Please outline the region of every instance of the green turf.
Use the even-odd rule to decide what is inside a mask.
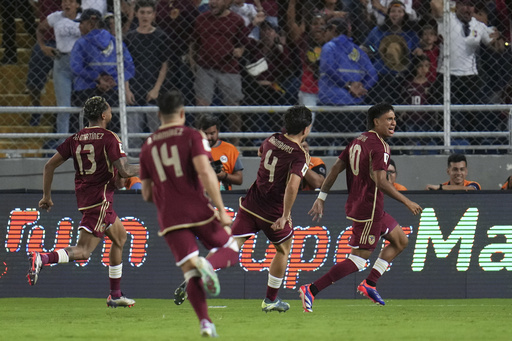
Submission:
[[[512,299],[415,300],[387,300],[385,307],[376,306],[367,300],[315,300],[313,313],[303,313],[300,301],[290,300],[291,308],[287,313],[263,313],[260,308],[261,300],[239,300],[211,299],[209,312],[221,338],[225,340],[266,340],[293,341],[310,340],[314,341],[337,340],[511,340],[510,323],[512,319]],[[175,306],[171,300],[139,299],[133,308],[107,308],[104,299],[64,298],[49,299],[37,298],[1,298],[0,303],[0,340],[7,340],[186,340],[199,340],[199,324],[188,301],[181,306]]]

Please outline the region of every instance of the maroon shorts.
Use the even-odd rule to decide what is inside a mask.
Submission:
[[[380,219],[372,221],[362,222],[358,222],[354,221],[352,225],[353,226],[352,235],[350,238],[348,245],[354,248],[371,250],[375,249],[380,238],[393,230],[398,224],[392,216],[384,212],[384,215]]]
[[[212,221],[205,225],[173,230],[167,233],[163,236],[174,256],[177,266],[181,266],[185,262],[194,256],[198,256],[199,252],[197,241],[198,240],[203,244],[205,248],[209,250],[226,246],[230,238],[230,236],[216,218]]]
[[[293,236],[293,227],[288,223],[286,224],[283,230],[275,231],[271,228],[272,223],[270,223],[242,209],[239,209],[236,217],[231,229],[234,237],[249,237],[257,234],[261,229],[271,242],[275,244],[280,244]]]
[[[82,218],[79,225],[79,229],[83,229],[90,233],[99,238],[104,238],[105,232],[116,220],[117,216],[113,209],[112,203],[104,202],[103,204],[86,210],[82,210]]]

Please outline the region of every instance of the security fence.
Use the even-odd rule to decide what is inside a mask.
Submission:
[[[185,96],[188,125],[194,125],[199,114],[212,113],[221,117],[221,137],[235,143],[246,156],[255,155],[260,142],[272,132],[281,130],[281,115],[290,105],[303,104],[311,108],[315,117],[309,142],[314,155],[335,155],[354,137],[366,128],[366,111],[370,105],[383,101],[396,105],[397,125],[395,136],[389,140],[394,154],[431,154],[459,151],[466,153],[511,153],[512,51],[510,44],[512,9],[494,1],[387,1],[337,1],[305,0],[301,1],[175,0],[148,1],[102,0],[38,0],[36,12],[28,0],[1,2],[2,40],[0,75],[0,157],[51,156],[60,141],[84,125],[80,109],[87,97],[98,95],[106,97],[115,112],[111,129],[119,133],[129,153],[137,154],[144,139],[158,127],[156,100],[159,92],[172,88],[179,88]]]

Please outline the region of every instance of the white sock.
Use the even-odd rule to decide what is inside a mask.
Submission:
[[[109,278],[113,278],[113,279],[122,277],[122,262],[121,264],[114,266],[109,266]]]
[[[283,281],[283,278],[278,278],[273,276],[269,274],[268,281],[268,285],[270,288],[279,289]]]
[[[68,263],[69,261],[69,257],[67,251],[65,249],[61,249],[57,251],[58,257],[58,263]]]
[[[389,263],[386,261],[380,258],[378,258],[375,262],[373,269],[377,270],[381,275],[388,269]]]
[[[363,258],[352,254],[351,253],[348,257],[349,261],[350,260],[357,266],[358,270],[361,270],[365,268],[366,264],[366,259]]]

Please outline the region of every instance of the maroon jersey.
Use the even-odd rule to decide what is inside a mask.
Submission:
[[[86,127],[75,134],[67,138],[57,149],[58,153],[66,160],[71,157],[73,158],[75,171],[75,189],[77,200],[79,210],[84,210],[101,204],[106,201],[113,202],[113,194],[115,190],[115,178],[117,174],[117,170],[112,163],[121,158],[126,156],[122,148],[122,144],[118,136],[113,131],[98,127]]]
[[[239,74],[240,68],[238,59],[233,56],[233,49],[243,47],[248,43],[248,32],[243,19],[237,14],[231,11],[227,16],[221,17],[216,17],[210,12],[206,12],[197,17],[195,24],[194,38],[199,45],[197,59],[197,64],[204,69],[213,69],[224,73]]]
[[[140,179],[151,179],[153,183],[153,201],[157,208],[160,230],[159,235],[163,235],[172,230],[203,225],[212,221],[215,217],[214,208],[210,205],[193,163],[193,158],[204,154],[210,159],[210,148],[208,142],[197,130],[183,126],[167,125],[158,130],[149,137],[142,147],[140,155]]]
[[[243,209],[272,222],[282,216],[283,210],[283,200],[286,187],[291,174],[296,174],[302,179],[308,170],[309,156],[303,148],[299,145],[280,133],[275,133],[264,141],[259,150],[261,154],[261,159],[259,168],[257,174],[257,178],[248,191],[246,197],[242,199],[241,204]]]
[[[379,170],[387,170],[390,153],[390,147],[375,131],[371,130],[363,133],[349,144],[339,157],[347,166],[346,171],[347,186],[349,193],[345,208],[348,219],[359,221],[368,221],[381,218],[384,213],[383,208],[383,193],[377,189],[373,172]]]

